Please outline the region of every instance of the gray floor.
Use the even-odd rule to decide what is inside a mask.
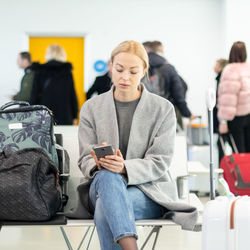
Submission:
[[[59,227],[25,227],[19,228],[3,227],[0,233],[0,250],[66,250],[68,249],[61,234]],[[158,242],[156,246],[156,250],[201,250],[201,232],[190,232],[181,230],[179,226],[172,226],[170,227],[163,227],[159,236]],[[86,229],[87,228],[80,228],[77,227],[73,228],[67,228],[65,229],[71,241],[73,249],[77,249],[80,240]],[[139,236],[138,245],[141,246],[151,229],[148,227],[137,227],[137,231]],[[96,231],[89,249],[92,250],[96,250],[100,249]],[[148,247],[144,249],[146,250],[152,249],[153,240],[150,240]],[[204,204],[208,199],[206,196],[205,198],[200,198]],[[83,245],[81,249],[86,249],[86,245]]]

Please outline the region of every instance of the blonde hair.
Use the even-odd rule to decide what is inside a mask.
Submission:
[[[141,43],[135,41],[129,40],[121,43],[112,51],[111,56],[111,62],[113,63],[114,58],[117,54],[122,53],[129,53],[133,54],[137,56],[143,61],[143,65],[145,72],[147,72],[149,67],[149,62],[148,55],[144,47]]]
[[[67,56],[64,48],[59,45],[55,44],[51,44],[53,45],[48,46],[46,50],[45,60],[46,59],[48,61],[52,60],[56,60],[62,62],[66,62]]]
[[[221,69],[222,70],[223,70],[225,66],[230,62],[226,59],[221,58],[221,59],[216,60],[216,61]]]

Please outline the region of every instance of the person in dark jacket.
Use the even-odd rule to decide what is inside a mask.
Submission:
[[[64,49],[58,45],[50,45],[47,49],[46,58],[48,62],[44,64],[34,63],[32,64],[32,68],[35,73],[32,91],[30,101],[31,104],[38,104],[47,106],[53,112],[56,124],[61,125],[71,125],[77,123],[78,105],[77,99],[75,91],[72,73],[72,67],[71,63],[66,62],[66,53]]]
[[[177,108],[181,115],[181,116],[186,117],[192,119],[196,118],[196,116],[192,114],[188,107],[187,108],[187,104],[185,100],[185,90],[182,84],[180,77],[176,71],[173,65],[169,64],[165,58],[163,56],[163,48],[162,43],[158,41],[155,41],[151,43],[151,49],[148,53],[151,73],[152,71],[153,73],[154,69],[158,69],[163,77],[164,77],[165,82],[164,87],[165,85],[165,95],[169,97],[167,99],[173,103]],[[182,127],[182,121],[180,121],[180,116],[178,122],[181,127]]]
[[[217,115],[218,112],[217,105],[216,105],[213,110],[213,130],[215,134],[218,134],[217,146],[218,148],[218,155],[219,165],[221,160],[224,156],[224,153],[222,147],[219,136],[221,136],[225,144],[227,141],[231,146],[231,141],[229,135],[229,133],[221,134],[219,132],[219,123]],[[228,63],[228,60],[224,59],[218,59],[215,64],[214,67],[214,72],[217,74],[215,79],[216,81],[216,100],[218,96],[218,88],[222,72],[224,68]]]
[[[220,80],[222,72],[224,68],[228,63],[228,60],[226,59],[217,59],[216,62],[214,66],[214,72],[217,74],[215,79],[216,81],[216,97],[218,97],[218,87]],[[216,105],[215,108],[213,110],[214,132],[214,133],[218,133],[219,122],[217,116],[217,114],[218,110]]]
[[[24,75],[22,78],[20,87],[20,91],[10,98],[13,100],[20,101],[25,101],[29,102],[30,98],[33,80],[34,76],[34,72],[32,72],[31,67],[31,56],[29,52],[22,52],[18,54],[17,63],[19,67],[19,68],[24,69]]]
[[[109,61],[108,64],[108,72],[101,76],[97,76],[93,84],[90,88],[87,93],[87,99],[90,99],[93,94],[96,93],[99,95],[106,92],[110,90],[111,86],[111,65]]]

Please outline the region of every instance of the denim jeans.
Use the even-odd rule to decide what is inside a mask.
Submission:
[[[95,209],[94,219],[101,247],[102,250],[106,250],[121,249],[117,243],[119,239],[129,236],[137,237],[135,222],[135,220],[142,219],[152,219],[161,217],[164,212],[164,208],[146,196],[140,189],[135,186],[127,186],[127,184],[123,177],[119,174],[114,173],[107,170],[103,170],[97,173],[90,187],[90,199]]]

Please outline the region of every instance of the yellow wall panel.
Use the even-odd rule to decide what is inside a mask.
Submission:
[[[73,69],[72,74],[73,72],[74,83],[77,96],[78,100],[79,111],[86,98],[84,91],[84,38],[76,37],[29,37],[29,50],[31,54],[33,63],[34,62],[46,63],[45,57],[46,49],[49,45],[53,44],[57,44],[63,47],[67,54],[67,61],[72,63]]]

